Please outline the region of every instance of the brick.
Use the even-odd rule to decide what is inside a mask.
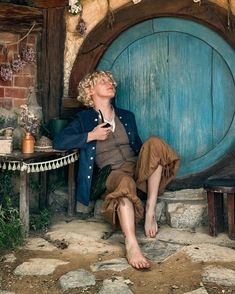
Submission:
[[[11,60],[19,55],[18,47],[15,43],[15,45],[13,45],[9,47],[8,56],[8,60],[12,61]]]
[[[36,39],[35,35],[31,35],[31,33],[27,38],[27,45],[31,44],[35,44],[36,43]]]
[[[4,97],[4,88],[2,87],[0,87],[0,97]]]
[[[8,98],[6,99],[5,97],[4,99],[0,99],[0,107],[8,110],[12,109],[12,99]]]
[[[14,79],[14,86],[19,87],[26,87],[33,86],[34,84],[34,79],[30,76],[15,76]]]
[[[27,98],[29,94],[29,90],[25,88],[5,88],[5,97],[17,98],[21,98],[23,99]]]
[[[8,81],[3,81],[1,78],[0,81],[0,86],[8,86],[8,87],[12,86],[12,80]]]
[[[23,104],[27,104],[29,102],[28,99],[13,99],[13,108],[18,108]]]
[[[0,55],[0,63],[6,63],[7,61],[7,57],[5,55],[1,54]]]
[[[25,74],[29,74],[33,76],[35,75],[35,64],[33,63],[31,64],[26,64],[23,70],[24,75]]]
[[[11,42],[15,42],[19,40],[19,35],[7,32],[1,32],[0,34],[0,38],[2,42],[11,43]]]

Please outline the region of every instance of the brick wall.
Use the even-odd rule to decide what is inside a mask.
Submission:
[[[0,75],[0,107],[8,110],[12,110],[19,107],[21,105],[27,103],[31,91],[32,93],[32,88],[36,87],[36,62],[32,63],[26,63],[22,69],[16,73],[13,72],[11,80],[4,81]],[[22,36],[18,34],[4,32],[0,32],[0,66],[11,63],[13,59],[18,57],[21,46],[25,45],[31,48],[36,52],[36,36],[33,34],[28,35],[20,44],[8,45],[6,46],[7,50],[7,53],[4,53],[3,43],[11,43],[18,42]]]

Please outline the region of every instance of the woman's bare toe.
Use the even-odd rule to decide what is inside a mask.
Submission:
[[[150,263],[147,260],[143,255],[138,244],[138,243],[133,242],[135,243],[129,244],[131,243],[126,243],[126,257],[129,264],[133,267],[137,269],[146,269],[150,267]]]
[[[156,220],[155,215],[153,215],[153,213],[146,212],[145,219],[145,235],[148,237],[154,238],[156,235],[158,231],[158,226]]]

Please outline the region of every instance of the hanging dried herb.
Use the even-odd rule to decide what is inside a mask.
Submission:
[[[231,7],[231,0],[227,0],[227,27],[229,31],[232,31],[233,29],[233,23],[231,21],[232,10]]]
[[[33,48],[27,46],[23,46],[21,52],[21,57],[23,60],[24,61],[28,63],[34,63],[35,61],[35,52]]]
[[[0,70],[0,76],[3,81],[10,81],[12,78],[13,72],[11,68],[10,64],[3,64],[5,65],[1,65]]]
[[[87,29],[86,24],[82,17],[79,19],[79,21],[77,26],[77,30],[80,35],[83,36],[85,35]]]
[[[19,55],[18,57],[13,59],[11,63],[11,65],[12,71],[16,73],[23,69],[26,63],[23,59],[19,58],[21,57]]]
[[[107,0],[108,7],[107,14],[108,26],[109,28],[113,28],[113,25],[115,20],[113,11],[111,9],[110,0]]]

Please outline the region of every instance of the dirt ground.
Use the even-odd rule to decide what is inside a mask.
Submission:
[[[60,288],[58,280],[64,274],[72,270],[83,268],[91,272],[90,265],[95,262],[111,259],[124,256],[124,246],[120,244],[123,249],[118,253],[111,252],[107,251],[101,254],[79,254],[61,249],[52,252],[36,251],[21,249],[9,252],[1,252],[1,257],[5,254],[10,253],[14,253],[16,260],[12,263],[6,263],[2,257],[0,261],[0,289],[11,291],[17,294],[58,294],[62,293],[77,294],[81,293],[86,294],[93,294],[98,293],[102,285],[102,281],[108,278],[121,276],[125,279],[129,279],[133,284],[128,284],[131,291],[136,294],[149,294],[153,293],[168,294],[180,294],[200,288],[202,285],[201,277],[202,269],[205,264],[204,262],[198,263],[192,262],[184,253],[180,252],[173,255],[163,262],[153,263],[150,270],[144,271],[137,270],[130,268],[121,272],[105,271],[95,272],[96,280],[96,285],[86,288],[80,288],[64,291]],[[30,276],[20,277],[13,274],[13,269],[30,258],[54,258],[69,262],[69,264],[57,267],[53,274],[46,276]],[[215,284],[203,284],[209,294],[230,293],[235,293],[235,288],[226,287],[222,287]],[[220,265],[235,270],[235,264],[231,263],[205,263],[207,264]]]

